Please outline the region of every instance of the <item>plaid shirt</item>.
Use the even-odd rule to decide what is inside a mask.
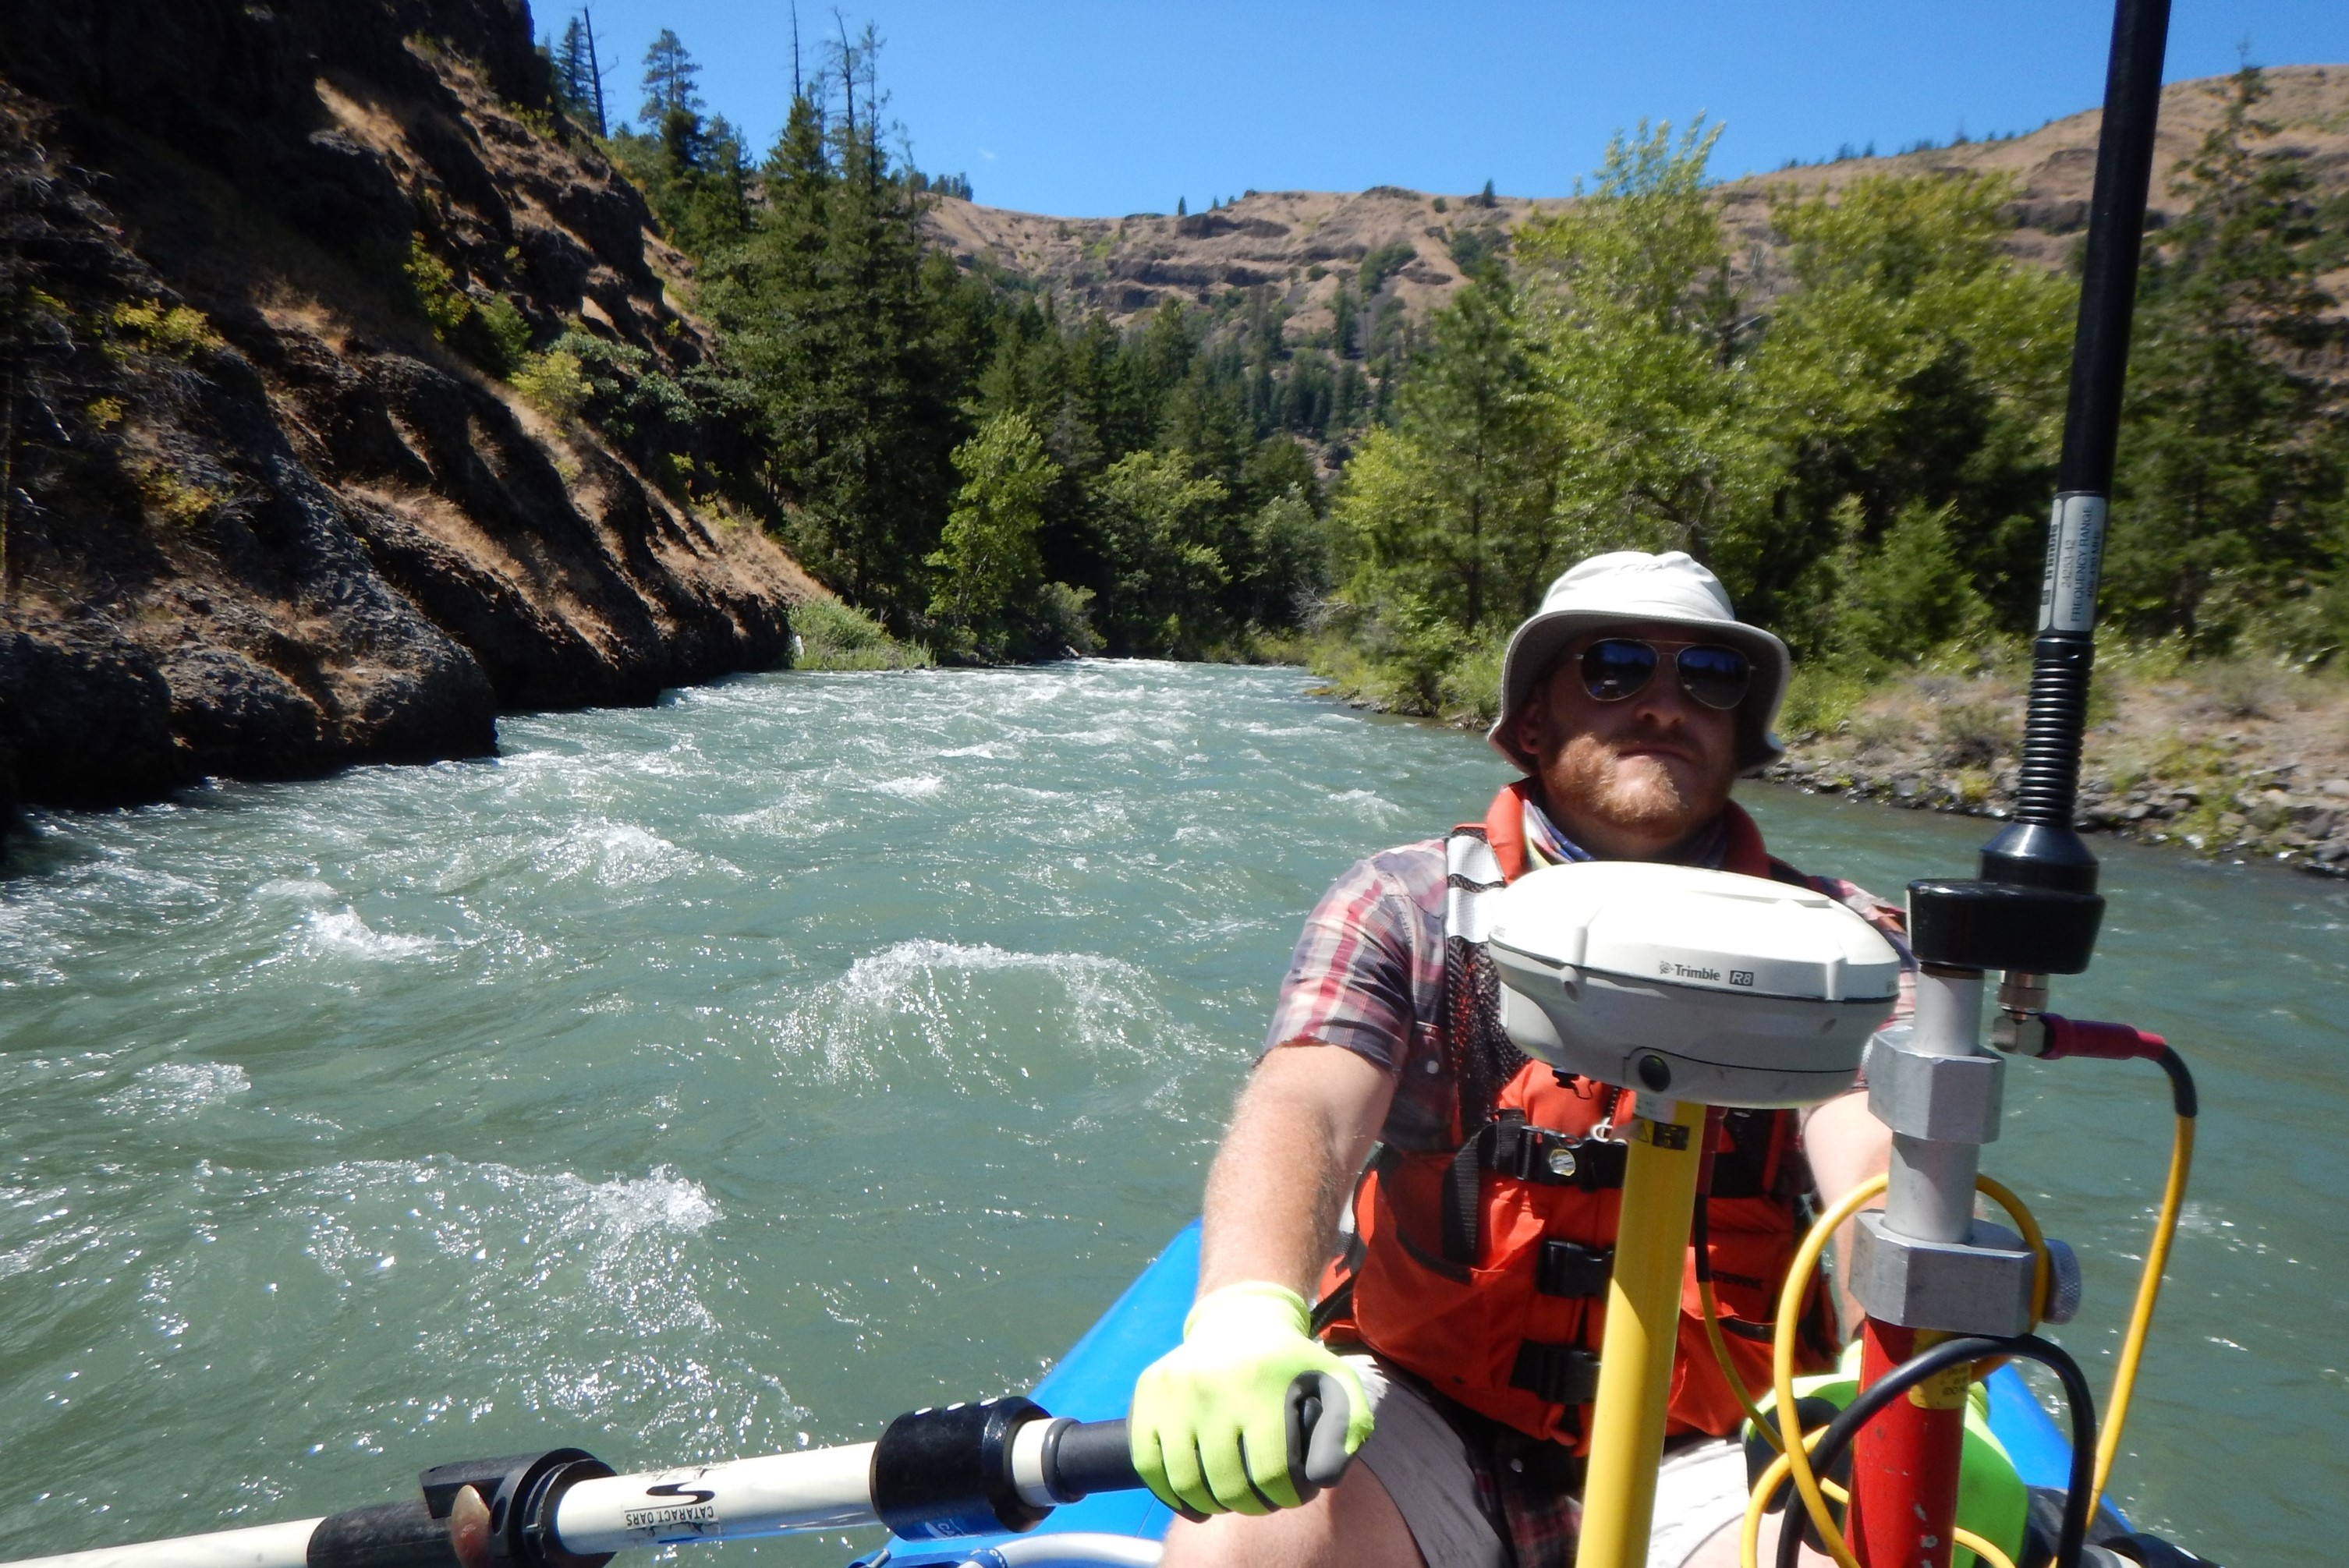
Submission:
[[[1391,1148],[1412,1152],[1451,1150],[1457,1089],[1439,1036],[1444,975],[1444,849],[1440,838],[1383,851],[1357,862],[1337,880],[1309,915],[1282,985],[1267,1037],[1266,1050],[1309,1040],[1347,1048],[1400,1077],[1381,1138]],[[1891,940],[1904,960],[1900,996],[1896,1018],[1910,1010],[1914,977],[1900,910],[1845,880],[1805,875],[1808,886],[1854,910]]]

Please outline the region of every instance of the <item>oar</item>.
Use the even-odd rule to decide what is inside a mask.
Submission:
[[[1093,1493],[1138,1489],[1124,1419],[1087,1423],[1053,1418],[1031,1401],[1019,1397],[913,1411],[892,1421],[877,1441],[622,1475],[582,1449],[569,1448],[439,1466],[421,1473],[419,1498],[353,1509],[324,1517],[21,1561],[15,1568],[597,1568],[618,1551],[882,1524],[904,1539],[947,1539],[1029,1531],[1058,1506]],[[1290,1469],[1306,1494],[1335,1482],[1346,1467],[1344,1408],[1322,1420],[1322,1391],[1303,1379],[1291,1395]]]

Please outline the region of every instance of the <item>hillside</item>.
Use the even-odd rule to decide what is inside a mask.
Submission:
[[[149,800],[207,773],[285,778],[360,762],[479,756],[494,748],[493,716],[513,708],[650,701],[664,686],[783,661],[789,603],[812,589],[780,550],[691,498],[682,476],[726,434],[689,415],[601,427],[524,403],[509,381],[527,346],[574,329],[644,386],[689,387],[712,342],[668,292],[681,262],[651,237],[638,193],[551,116],[526,8],[504,0],[18,0],[0,37],[0,307],[9,373],[0,624],[0,798],[72,806]]]
[[[1252,192],[1219,210],[1176,218],[1147,213],[1115,219],[1054,218],[945,200],[931,217],[936,232],[957,254],[1042,281],[1082,311],[1102,310],[1122,325],[1172,298],[1206,304],[1225,291],[1270,286],[1288,304],[1288,335],[1299,343],[1331,330],[1331,300],[1365,256],[1394,245],[1410,251],[1382,292],[1413,315],[1437,305],[1462,273],[1451,253],[1459,236],[1480,230],[1509,232],[1535,212],[1559,211],[1566,200],[1499,197],[1489,209],[1463,195],[1438,196],[1383,186],[1353,195],[1293,191]],[[2084,229],[2101,114],[2093,108],[2016,138],[1889,157],[1853,158],[1726,182],[1718,189],[1748,266],[1759,253],[1768,278],[1770,192],[1790,187],[1809,193],[1873,173],[1958,170],[2006,173],[2016,182],[2014,252],[2051,267],[2064,264]],[[2267,74],[2274,93],[2261,112],[2286,129],[2280,140],[2309,150],[2332,189],[2349,189],[2349,65],[2272,67]],[[2176,215],[2166,176],[2218,119],[2214,89],[2223,77],[2172,84],[2164,93],[2152,209],[2164,222]]]

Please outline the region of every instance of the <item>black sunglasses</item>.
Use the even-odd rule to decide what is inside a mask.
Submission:
[[[1672,663],[1682,690],[1694,701],[1719,711],[1736,708],[1744,700],[1751,685],[1752,663],[1743,652],[1721,645],[1661,645],[1661,649],[1677,648]],[[1583,687],[1592,699],[1605,703],[1628,699],[1645,688],[1661,663],[1660,645],[1631,638],[1606,638],[1590,644],[1580,655],[1579,665]]]

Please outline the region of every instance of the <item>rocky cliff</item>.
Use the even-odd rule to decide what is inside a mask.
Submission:
[[[728,438],[686,408],[659,420],[588,422],[562,397],[525,402],[503,377],[565,331],[592,338],[615,373],[664,387],[689,387],[710,341],[666,291],[684,264],[653,237],[638,194],[552,113],[522,0],[16,0],[0,34],[0,799],[85,807],[153,799],[206,773],[293,777],[354,763],[486,754],[501,709],[648,701],[663,687],[784,660],[789,604],[813,589],[787,557],[696,485]]]

